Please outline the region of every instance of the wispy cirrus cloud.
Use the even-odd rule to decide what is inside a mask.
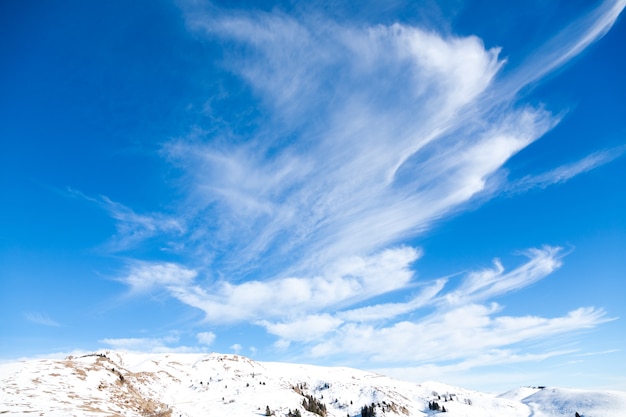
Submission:
[[[293,341],[304,342],[311,342],[317,340],[333,331],[343,324],[343,320],[329,314],[320,314],[308,315],[304,317],[300,317],[293,321],[289,322],[280,322],[272,323],[264,320],[259,322],[261,326],[265,327],[268,333],[278,336],[285,342],[289,343]]]
[[[203,311],[208,322],[222,324],[255,323],[277,337],[279,347],[298,342],[309,357],[328,357],[338,353],[391,364],[398,356],[414,362],[445,361],[468,363],[466,358],[490,352],[491,357],[538,358],[517,353],[518,347],[531,341],[595,326],[608,320],[601,308],[575,308],[560,317],[506,316],[494,299],[537,282],[561,266],[563,255],[560,248],[546,246],[525,251],[527,261],[508,273],[497,259],[492,267],[460,276],[455,287],[448,279],[414,279],[414,265],[423,250],[403,244],[430,229],[434,222],[462,209],[477,197],[490,198],[509,187],[499,179],[508,160],[556,126],[561,119],[543,108],[518,102],[517,92],[567,62],[607,32],[625,5],[621,2],[606,2],[556,36],[517,70],[499,73],[505,62],[499,48],[486,48],[479,38],[440,34],[403,24],[358,27],[316,18],[294,17],[279,13],[187,10],[187,26],[197,35],[224,44],[224,68],[248,86],[247,97],[264,114],[260,122],[242,133],[196,129],[165,144],[161,154],[182,171],[182,200],[171,215],[140,216],[104,197],[97,199],[119,222],[119,242],[135,242],[159,236],[178,243],[180,262],[132,261],[120,279],[136,293],[160,287],[184,304]],[[527,177],[519,183],[520,190],[565,181],[610,159],[599,152],[572,166],[558,168],[540,177]],[[385,295],[403,290],[406,302],[382,302]]]
[[[508,272],[499,260],[494,261],[494,268],[467,272],[454,278],[455,284],[448,279],[435,279],[416,288],[411,282],[412,275],[407,267],[415,261],[407,247],[405,257],[382,255],[375,262],[391,266],[399,275],[395,285],[380,285],[381,277],[390,278],[389,271],[379,269],[370,277],[378,279],[371,283],[355,274],[359,268],[346,269],[345,265],[330,270],[345,273],[334,279],[319,277],[319,280],[292,278],[275,281],[259,281],[229,284],[226,290],[202,288],[195,280],[194,272],[172,265],[157,270],[169,272],[170,276],[157,279],[174,298],[206,312],[206,320],[216,324],[250,322],[262,327],[269,333],[278,337],[276,347],[285,348],[296,342],[306,358],[332,358],[336,356],[353,361],[355,365],[374,364],[449,362],[475,366],[480,365],[468,358],[482,358],[488,351],[490,358],[499,357],[503,364],[508,356],[513,363],[524,358],[542,357],[539,352],[535,354],[524,353],[529,343],[593,327],[611,320],[602,309],[588,307],[575,309],[560,317],[548,318],[537,316],[502,316],[503,307],[490,300],[520,290],[541,280],[560,267],[564,255],[560,248],[546,246],[522,252],[529,259]],[[412,288],[418,291],[405,302],[375,303],[376,297],[395,290]],[[207,337],[212,341],[216,335],[210,333]],[[368,260],[361,260],[357,264],[366,265]],[[144,264],[150,271],[156,266]],[[354,308],[365,301],[368,305]]]
[[[27,312],[23,314],[27,320],[33,323],[45,326],[54,327],[59,327],[62,325],[48,315],[44,313],[36,312]]]
[[[470,273],[460,287],[445,296],[445,302],[454,305],[459,305],[487,300],[503,294],[523,288],[544,278],[562,265],[562,248],[546,246],[540,249],[531,249],[523,253],[529,258],[529,262],[506,274],[501,263],[498,259],[494,260],[494,269],[486,269]]]
[[[106,338],[99,341],[99,342],[110,346],[117,349],[142,350],[147,349],[151,351],[157,349],[164,348],[166,344],[175,343],[179,341],[179,338],[175,336],[170,336],[162,338]]]
[[[142,293],[157,288],[163,288],[171,290],[178,288],[183,288],[191,285],[194,279],[197,275],[197,272],[173,263],[158,263],[140,262],[131,262],[125,275],[118,279],[130,287],[131,292],[136,293]]]
[[[210,345],[215,341],[216,337],[215,333],[211,332],[201,332],[196,335],[198,342],[204,345]]]
[[[337,316],[348,322],[350,321],[363,322],[389,320],[394,318],[431,305],[443,289],[447,281],[446,279],[437,279],[425,286],[417,295],[410,298],[407,302],[401,303],[397,302],[393,303],[375,304],[339,312]]]
[[[551,359],[572,355],[573,350],[559,349],[537,353],[525,353],[521,354],[510,350],[503,349],[496,352],[489,352],[452,364],[443,364],[429,363],[416,366],[373,368],[378,372],[404,380],[425,381],[444,381],[448,384],[459,386],[470,386],[487,391],[493,391],[495,386],[499,391],[503,387],[521,387],[539,381],[549,380],[549,376],[552,370],[548,369],[528,369],[527,363],[543,363]],[[469,371],[480,367],[482,371],[478,373]],[[496,370],[485,370],[496,366]],[[493,385],[496,380],[498,385]],[[522,365],[525,369],[519,369]]]
[[[552,185],[565,182],[578,175],[585,173],[610,162],[622,156],[626,149],[625,145],[611,149],[595,152],[573,163],[563,165],[547,172],[536,175],[528,175],[510,184],[510,192],[523,192],[532,189],[542,189]]]
[[[263,268],[269,275],[316,275],[323,266],[353,255],[367,255],[427,230],[434,221],[460,209],[476,196],[489,197],[508,185],[495,182],[507,160],[557,125],[561,117],[542,108],[516,104],[516,92],[567,62],[608,31],[623,8],[623,2],[606,2],[549,41],[521,67],[522,78],[512,71],[500,78],[497,74],[505,62],[498,48],[486,49],[479,38],[444,35],[405,25],[354,27],[312,17],[293,17],[279,13],[218,11],[204,12],[194,6],[187,11],[187,24],[195,33],[227,43],[230,52],[225,53],[224,67],[245,81],[267,117],[244,138],[194,132],[191,138],[180,137],[164,146],[164,155],[186,172],[188,196],[183,217],[210,216],[212,223],[196,222],[192,237],[198,251],[210,253],[214,268],[235,279]],[[589,169],[571,166],[550,173],[550,177],[525,179],[526,187],[569,179]]]
[[[245,265],[275,263],[274,253],[288,253],[295,260],[286,268],[290,272],[315,274],[320,267],[354,254],[367,254],[426,229],[429,224],[484,191],[487,179],[513,155],[550,129],[556,122],[547,111],[529,108],[511,109],[495,118],[476,106],[478,97],[487,90],[501,64],[496,49],[485,50],[479,38],[446,38],[414,28],[398,25],[360,30],[329,24],[314,28],[286,16],[260,14],[253,17],[227,16],[217,22],[194,15],[192,26],[242,46],[247,54],[228,58],[233,70],[245,78],[269,109],[273,119],[243,145],[178,140],[164,148],[168,156],[187,170],[192,187],[189,205],[199,213],[209,212],[217,218],[218,228],[198,229],[196,236],[207,242],[206,232],[223,245],[214,249],[231,275],[239,273],[231,265],[246,271]],[[283,136],[294,130],[301,131],[297,141],[282,147]],[[293,96],[298,96],[297,105],[283,106]],[[336,81],[331,74],[343,74]]]
[[[346,313],[338,312],[337,316],[345,319],[341,326],[336,326],[332,333],[326,334],[323,342],[310,345],[310,355],[323,357],[332,356],[336,352],[363,358],[370,362],[392,363],[398,361],[405,363],[424,363],[442,361],[453,361],[461,363],[469,358],[479,357],[484,352],[496,353],[505,350],[520,355],[519,350],[530,342],[574,331],[593,327],[610,320],[602,310],[589,307],[576,309],[561,317],[549,318],[533,316],[512,317],[502,315],[502,306],[489,300],[533,284],[546,276],[560,266],[562,255],[559,248],[544,247],[527,251],[528,261],[507,272],[498,260],[493,270],[471,271],[460,278],[461,282],[449,291],[438,282],[423,292],[431,295],[430,299],[424,300],[417,305],[411,299],[404,305],[394,303],[392,310],[400,310],[403,314],[398,321],[393,314],[388,317],[380,315],[379,320],[372,323],[368,321],[370,310],[385,311],[386,305],[374,305]],[[359,313],[364,314],[364,319],[360,321]],[[462,294],[466,298],[462,300],[458,298]]]
[[[560,67],[580,54],[589,46],[603,37],[612,27],[626,6],[626,0],[605,0],[575,21],[570,24],[530,55],[525,63],[516,68],[513,75],[507,81],[512,88],[510,89],[513,94],[517,93],[519,89],[540,80],[544,76]]]
[[[163,236],[181,236],[185,231],[184,219],[182,219],[160,213],[140,214],[118,202],[112,201],[109,197],[105,196],[92,197],[70,187],[67,187],[65,192],[74,197],[80,198],[95,204],[108,213],[110,217],[116,221],[117,233],[108,245],[109,250],[116,252],[134,249],[138,246],[145,243],[148,239],[155,237],[163,238]]]
[[[109,348],[131,351],[157,353],[167,353],[171,352],[182,353],[192,353],[203,352],[206,350],[201,347],[196,347],[184,346],[179,344],[179,337],[176,335],[169,335],[171,336],[146,338],[139,337],[121,338],[107,338],[99,340],[98,343],[111,347]]]
[[[405,288],[409,285],[413,274],[409,266],[419,257],[420,251],[407,247],[386,250],[371,257],[353,257],[332,265],[317,277],[291,277],[262,281],[255,280],[234,284],[224,281],[217,282],[211,286],[201,286],[195,279],[197,272],[176,264],[139,262],[133,264],[120,280],[128,285],[133,293],[155,288],[162,288],[184,303],[204,311],[207,321],[218,323],[233,323],[288,316],[290,311],[297,315],[310,311],[314,312],[329,308],[335,309],[344,305],[354,304],[385,293]],[[387,279],[381,280],[381,275]]]
[[[389,363],[424,363],[450,361],[459,361],[480,356],[484,351],[500,352],[504,347],[515,353],[524,344],[534,340],[542,339],[573,331],[596,326],[609,320],[603,311],[590,308],[583,308],[571,311],[565,316],[552,319],[532,316],[512,317],[495,315],[501,307],[494,303],[489,305],[470,304],[437,314],[420,321],[400,321],[383,328],[353,323],[343,327],[337,335],[314,346],[311,351],[312,356],[327,356],[339,351],[344,355],[357,355],[362,358],[367,357],[370,362]],[[419,343],[417,343],[415,335],[419,335]]]

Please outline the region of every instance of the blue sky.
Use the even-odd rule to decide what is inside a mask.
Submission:
[[[354,366],[417,381],[436,380],[478,389],[499,390],[526,384],[626,389],[624,278],[626,273],[626,102],[624,1],[498,2],[494,1],[344,2],[213,2],[194,1],[70,2],[4,2],[0,8],[0,158],[2,201],[0,208],[0,357],[6,359],[80,350],[123,349],[144,351],[235,352],[257,359]]]

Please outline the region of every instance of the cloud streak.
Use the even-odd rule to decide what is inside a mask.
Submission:
[[[198,342],[204,345],[210,345],[215,341],[216,337],[215,333],[211,332],[201,332],[196,335]]]
[[[160,263],[134,262],[130,267],[126,275],[119,279],[130,287],[132,293],[141,293],[156,289],[165,288],[169,290],[186,287],[191,284],[197,275],[196,271],[190,270],[174,263]]]
[[[516,94],[520,88],[535,82],[551,72],[557,69],[580,54],[589,46],[603,37],[612,27],[626,6],[626,0],[605,0],[586,14],[570,24],[531,55],[526,62],[517,69],[511,79],[512,91]]]
[[[255,15],[254,20],[240,15],[206,23],[196,15],[191,25],[242,46],[247,54],[228,58],[233,70],[239,72],[270,110],[274,118],[242,146],[201,144],[182,140],[166,146],[166,154],[185,168],[194,187],[190,199],[199,213],[210,209],[220,227],[206,231],[223,243],[228,252],[218,253],[226,258],[225,266],[256,264],[273,268],[274,253],[287,253],[296,261],[286,267],[290,273],[316,274],[321,267],[354,254],[366,255],[427,229],[432,221],[454,210],[485,189],[486,181],[513,155],[553,127],[555,120],[545,111],[529,108],[512,109],[485,123],[487,109],[476,108],[476,100],[487,90],[501,64],[497,49],[485,50],[479,38],[446,38],[415,28],[398,25],[358,30],[328,23],[320,28],[280,15]],[[275,150],[285,135],[294,130],[302,131],[296,142]],[[298,106],[284,107],[296,95]],[[337,81],[330,81],[335,73],[343,74]],[[237,263],[229,259],[230,253],[237,255]],[[229,268],[228,273],[235,274],[239,271]],[[263,157],[273,151],[272,159]]]
[[[494,260],[494,269],[486,269],[471,273],[459,288],[445,296],[445,302],[451,305],[459,305],[487,300],[525,287],[545,277],[561,266],[561,248],[547,246],[541,249],[530,249],[524,254],[529,258],[529,262],[518,268],[508,273],[504,273],[504,268],[499,260]]]
[[[359,28],[311,17],[294,18],[280,13],[210,11],[194,10],[187,12],[187,24],[194,32],[229,45],[223,65],[250,86],[252,98],[258,101],[268,117],[244,138],[208,136],[194,132],[191,138],[180,138],[164,146],[164,156],[184,170],[189,185],[183,218],[195,220],[193,234],[186,242],[211,258],[212,268],[236,280],[262,269],[271,275],[318,275],[321,269],[350,255],[367,256],[428,230],[433,222],[463,208],[471,199],[496,195],[502,167],[509,159],[558,124],[560,117],[541,109],[516,104],[515,92],[566,63],[607,32],[623,8],[623,2],[605,2],[589,15],[582,18],[549,41],[519,69],[527,78],[512,74],[497,78],[504,63],[498,48],[486,49],[479,38],[447,36],[400,24]],[[519,190],[563,181],[584,172],[607,156],[598,153],[573,166],[560,168],[541,177],[522,180]],[[213,221],[199,223],[194,219],[208,215]]]
[[[378,303],[372,301],[390,291],[406,290],[415,286],[408,266],[414,262],[417,252],[403,247],[395,253],[386,252],[371,259],[360,259],[328,269],[330,275],[314,279],[292,278],[264,282],[254,281],[237,285],[224,283],[209,290],[202,288],[195,280],[195,273],[173,265],[139,265],[147,269],[146,273],[136,272],[127,276],[134,282],[140,277],[154,275],[155,279],[141,285],[142,290],[161,283],[174,298],[206,312],[206,320],[214,324],[250,322],[262,327],[270,334],[279,337],[275,346],[283,349],[297,342],[304,358],[328,359],[338,356],[357,365],[372,364],[425,364],[435,362],[453,362],[460,366],[481,366],[489,361],[479,362],[477,358],[490,358],[491,364],[543,358],[541,353],[523,353],[533,342],[594,327],[611,320],[602,309],[587,307],[575,309],[560,317],[548,318],[530,315],[516,317],[501,315],[504,307],[490,300],[536,283],[561,267],[563,255],[561,248],[547,246],[522,252],[528,260],[508,272],[497,258],[493,268],[467,272],[454,280],[441,278],[414,288],[418,291],[404,302]],[[215,333],[198,334],[198,340],[205,345],[214,342]],[[365,301],[367,306],[353,308]],[[370,265],[384,265],[383,270]]]
[[[171,336],[148,338],[139,337],[119,338],[105,338],[98,341],[98,343],[108,346],[113,349],[141,352],[160,353],[193,353],[206,352],[206,347],[197,347],[183,346],[178,344],[180,339],[177,335],[169,335]],[[203,344],[208,345],[205,339],[209,336],[205,335],[200,337]]]
[[[171,215],[141,215],[107,198],[86,198],[105,208],[118,223],[118,247],[126,248],[145,240],[161,237],[179,258],[177,262],[131,260],[121,279],[135,295],[161,288],[186,305],[203,311],[208,324],[254,323],[278,338],[277,347],[298,343],[309,357],[331,357],[337,352],[381,363],[444,361],[469,364],[467,357],[529,360],[542,355],[518,353],[520,347],[532,341],[592,327],[609,320],[603,310],[590,307],[573,309],[560,317],[506,316],[494,299],[538,282],[562,266],[562,249],[549,246],[527,250],[525,263],[507,272],[498,259],[491,268],[471,272],[458,279],[415,279],[414,268],[423,251],[405,243],[430,229],[434,222],[461,210],[478,197],[491,198],[511,186],[498,181],[508,160],[556,126],[561,119],[542,108],[519,103],[516,93],[572,59],[607,32],[625,5],[621,2],[607,2],[557,35],[518,69],[500,74],[505,62],[498,47],[487,49],[478,37],[445,35],[402,24],[357,27],[311,17],[294,17],[279,13],[186,10],[187,25],[194,34],[224,45],[223,67],[247,86],[246,97],[264,114],[260,122],[242,133],[196,129],[165,144],[161,154],[182,171],[183,197]],[[521,191],[563,182],[611,160],[610,153],[599,152],[571,165],[560,167],[541,175],[524,177],[514,187]],[[402,293],[404,302],[385,302],[385,296]],[[206,345],[214,340],[213,333],[198,337]],[[106,341],[110,344],[133,344],[133,340]]]
[[[333,265],[327,269],[323,275],[303,278],[293,277],[283,278],[267,281],[248,281],[237,285],[224,281],[216,283],[208,289],[194,282],[197,272],[178,265],[166,263],[135,263],[121,280],[129,286],[133,292],[140,292],[155,288],[165,288],[173,296],[183,302],[205,312],[207,321],[218,323],[233,323],[261,318],[270,318],[283,317],[292,311],[298,314],[360,302],[379,295],[405,288],[410,282],[413,274],[409,267],[419,256],[419,251],[406,247],[384,251],[369,258],[354,257]],[[387,279],[381,280],[381,275]]]
[[[558,167],[550,171],[538,175],[530,176],[526,176],[514,182],[510,187],[513,192],[524,192],[533,189],[542,189],[555,184],[563,183],[578,175],[585,173],[610,162],[620,157],[626,151],[626,147],[622,146],[607,150],[595,152],[576,162]]]
[[[108,213],[110,217],[116,221],[117,234],[109,243],[107,246],[112,252],[120,252],[135,249],[139,246],[145,244],[147,240],[156,237],[161,238],[164,236],[181,236],[185,231],[184,222],[171,216],[160,213],[140,214],[118,202],[113,201],[106,196],[91,197],[85,194],[80,191],[67,187],[66,191],[70,196],[83,199],[96,205]]]
[[[496,304],[486,305],[470,304],[431,316],[419,322],[401,321],[383,328],[376,328],[370,325],[351,324],[344,327],[337,336],[314,346],[311,351],[313,356],[327,356],[337,351],[347,355],[352,354],[368,358],[370,362],[389,363],[424,363],[462,360],[477,357],[486,352],[501,353],[506,346],[519,348],[530,341],[542,339],[573,331],[596,326],[608,320],[603,311],[590,308],[581,308],[570,312],[565,316],[552,319],[532,316],[513,317],[507,316],[493,317],[500,307]]]
[[[52,327],[59,327],[62,325],[56,321],[46,314],[41,313],[37,312],[27,312],[23,315],[27,320],[33,323],[45,326]]]

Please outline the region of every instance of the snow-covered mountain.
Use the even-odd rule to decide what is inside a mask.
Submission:
[[[597,392],[556,388],[521,388],[498,396],[432,382],[415,384],[356,369],[254,361],[238,355],[208,354],[144,354],[108,351],[101,353],[69,358],[62,360],[31,360],[0,364],[0,415],[67,416],[154,416],[172,417],[213,416],[264,416],[267,412],[278,417],[298,415],[305,417],[361,417],[362,411],[390,417],[399,416],[484,417],[575,417],[577,411],[581,417],[626,417],[626,392],[608,391]]]

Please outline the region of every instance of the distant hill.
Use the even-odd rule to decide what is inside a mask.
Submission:
[[[152,416],[175,417],[216,416],[233,417],[244,416],[313,417],[431,416],[452,417],[574,417],[577,411],[581,417],[626,417],[626,392],[577,390],[557,388],[519,388],[498,396],[432,382],[415,384],[356,369],[254,361],[238,355],[210,354],[145,354],[108,351],[100,353],[57,360],[31,360],[0,364],[0,415],[61,416]]]

